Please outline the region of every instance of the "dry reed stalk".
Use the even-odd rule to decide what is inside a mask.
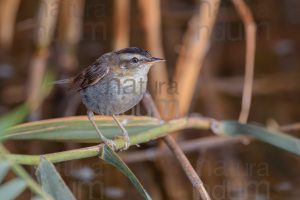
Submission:
[[[161,177],[168,199],[172,199],[176,200],[185,199],[188,197],[187,189],[184,189],[186,186],[182,180],[183,177],[180,169],[178,165],[174,159],[168,155],[167,155],[160,157],[156,157],[155,162],[157,168],[161,171],[162,177]],[[152,113],[154,117],[155,117],[160,119],[161,117],[159,112],[152,97],[149,93],[146,93],[143,99],[143,104],[148,111],[148,113]],[[165,152],[167,149],[165,145],[160,141],[159,146],[156,150],[160,152]],[[172,168],[168,167],[172,165]]]
[[[177,82],[179,94],[176,95],[176,99],[180,116],[186,115],[189,109],[191,103],[199,73],[203,65],[204,58],[208,49],[210,36],[214,25],[220,2],[220,0],[216,0],[206,1],[202,0],[199,7],[199,11],[191,20],[188,27],[188,30],[185,34],[182,47],[181,47],[178,60],[177,60],[175,76],[174,81]]]
[[[176,67],[176,71],[174,80],[177,84],[179,95],[175,96],[177,109],[175,106],[172,110],[174,115],[176,110],[180,111],[179,112],[179,116],[185,115],[188,111],[196,84],[197,78],[201,67],[197,67],[198,64],[202,65],[203,59],[205,55],[209,37],[212,30],[218,9],[219,5],[219,0],[214,0],[209,2],[208,1],[209,7],[204,6],[200,6],[199,15],[198,14],[192,19],[187,32],[184,37],[184,44],[180,52]],[[191,165],[186,157],[176,143],[174,139],[170,137],[166,137],[164,141],[165,141],[176,157],[180,163],[186,174],[201,197],[203,199],[210,199],[209,195],[205,189],[201,180]],[[199,33],[203,26],[207,31]],[[200,25],[198,28],[197,24]]]
[[[78,62],[76,54],[78,45],[82,35],[82,26],[83,20],[84,6],[85,0],[60,0],[60,8],[58,22],[58,36],[59,52],[58,56],[59,64],[62,69],[63,73],[68,77],[73,74],[76,70],[78,66]]]
[[[62,78],[73,76],[75,71],[78,69],[78,64],[77,53],[78,45],[80,41],[82,34],[83,19],[85,0],[61,0],[60,5],[60,9],[58,23],[59,54],[57,54],[60,68],[61,66],[62,73],[59,74]],[[74,115],[78,106],[80,102],[80,98],[76,96],[72,95],[66,95],[63,100],[64,116]]]
[[[65,45],[75,49],[77,46],[81,38],[82,34],[82,27],[84,10],[84,6],[85,0],[60,0],[60,8],[58,26],[58,36],[59,42]]]
[[[225,110],[230,110],[232,106],[224,101],[224,97],[218,92],[214,83],[208,83],[204,80],[214,80],[216,75],[214,66],[221,66],[220,51],[219,47],[212,52],[208,55],[207,60],[202,71],[202,78],[203,80],[201,90],[202,95],[201,96],[204,109],[208,112],[209,116],[214,116],[214,119],[226,119],[231,118]],[[217,143],[219,148],[226,149],[226,151],[222,151],[222,150],[217,153],[218,157],[222,159],[227,164],[223,166],[227,174],[222,174],[222,180],[229,181],[235,186],[232,188],[228,188],[229,193],[233,193],[242,187],[239,186],[250,181],[245,172],[234,165],[229,164],[235,163],[239,163],[238,159],[234,152],[235,150],[234,148],[238,142],[242,143],[246,138],[245,136],[244,138],[240,138],[233,143],[231,140],[231,145],[224,146],[228,140],[223,140],[224,144],[221,142],[214,141],[211,141]],[[217,181],[220,176],[216,176],[211,179],[211,177],[205,182],[208,188],[214,187],[218,181]],[[199,155],[200,162],[204,161],[203,155]],[[201,170],[197,172],[202,174]],[[202,151],[203,154],[208,152]],[[203,141],[207,138],[202,138]],[[213,157],[212,160],[217,159]],[[203,173],[205,174],[205,170]]]
[[[142,27],[145,34],[146,46],[151,52],[155,56],[164,58],[162,42],[161,23],[161,6],[160,8],[161,0],[150,0],[152,1],[139,0],[138,3],[139,7],[142,17]],[[150,71],[150,90],[153,95],[155,101],[158,109],[158,113],[166,120],[171,119],[173,115],[168,104],[164,104],[164,102],[168,102],[170,98],[167,91],[167,85],[169,84],[169,80],[167,72],[167,67],[165,63],[163,63],[158,66],[154,66]],[[185,186],[181,180],[180,176],[180,169],[177,164],[175,160],[169,156],[165,156],[164,158],[160,158],[155,161],[156,166],[160,169],[163,175],[162,179],[166,190],[166,193],[170,199],[185,199],[188,195],[186,190],[181,189]],[[160,145],[160,150],[164,150],[165,146]],[[158,86],[161,84],[165,84],[163,87]],[[167,167],[169,166],[174,166],[171,168]]]
[[[300,123],[296,123],[292,124],[280,126],[279,129],[278,127],[279,131],[285,132],[298,131],[300,130]]]
[[[240,17],[244,24],[244,26],[246,33],[246,47],[245,70],[245,76],[243,92],[242,100],[241,113],[240,111],[239,121],[243,123],[246,123],[248,119],[251,105],[252,96],[252,92],[254,72],[255,51],[256,43],[256,25],[253,18],[251,11],[247,4],[242,0],[232,0],[233,3]]]
[[[163,50],[162,45],[161,34],[160,7],[160,1],[156,0],[147,2],[142,0],[140,0],[139,4],[143,14],[143,25],[145,30],[147,43],[148,48],[156,54],[162,56]],[[166,108],[164,104],[160,104],[162,100],[169,102],[170,98],[167,91],[167,88],[162,88],[161,93],[157,93],[156,89],[157,84],[164,83],[169,84],[166,66],[158,68],[153,68],[150,73],[150,78],[152,77],[155,81],[151,81],[150,84],[152,91],[154,90],[154,96],[159,112],[156,112],[162,114],[162,119],[170,118],[174,117],[176,113],[174,108]],[[181,150],[178,146],[173,138],[169,137],[164,140],[176,156],[181,165],[195,188],[197,188],[200,194],[204,199],[208,199],[207,196],[199,187],[203,189],[203,185],[200,179]],[[164,170],[164,167],[162,167],[163,171],[168,174],[168,179],[174,176],[171,173],[175,171],[175,168]],[[174,166],[165,156],[164,161],[165,165],[171,166],[170,165]],[[176,191],[176,188],[173,187],[171,183],[177,180],[167,181],[167,188],[170,184],[172,189]],[[182,83],[176,82],[180,85]],[[181,92],[179,85],[178,87]],[[168,161],[168,164],[165,163]]]
[[[130,35],[129,37],[130,31],[130,0],[115,0],[114,3],[114,11],[113,24],[114,32],[113,45],[113,49],[116,50],[124,48],[129,46],[130,42]]]
[[[38,94],[40,90],[41,85],[43,76],[46,68],[48,56],[48,49],[50,44],[53,37],[56,22],[58,13],[59,4],[59,0],[41,0],[38,8],[38,12],[36,20],[35,32],[35,36],[34,40],[35,44],[35,51],[33,56],[31,59],[29,74],[28,92],[27,95],[28,101],[31,106],[33,111],[37,109],[36,105],[38,105],[37,102],[40,99]]]
[[[177,159],[185,173],[196,190],[200,196],[202,200],[209,200],[211,199],[206,190],[202,181],[193,167],[179,146],[176,142],[174,138],[168,135],[163,138],[165,143],[166,143],[169,148]],[[144,97],[143,102],[146,108],[154,113],[154,117],[158,119],[162,119],[159,112],[150,94],[146,93]],[[177,188],[173,188],[173,193],[175,189]],[[172,168],[174,167],[173,165]]]
[[[164,140],[170,149],[174,154],[177,159],[181,165],[186,174],[191,182],[194,188],[199,194],[202,200],[209,200],[211,199],[207,191],[206,190],[202,181],[193,167],[187,158],[182,151],[178,146],[174,138],[170,136],[166,136],[165,138],[164,136]]]
[[[18,8],[19,8],[20,0],[1,0],[0,3],[0,47],[4,49],[9,49],[11,45],[13,39],[15,22],[17,14]]]
[[[215,66],[221,66],[221,61],[220,57],[222,52],[221,53],[221,48],[217,48],[207,56],[207,60],[204,65],[201,74],[201,83],[200,88],[198,83],[198,86],[196,89],[201,94],[196,98],[199,98],[199,99],[195,99],[195,102],[199,102],[200,98],[202,102],[201,108],[203,108],[203,112],[206,113],[206,116],[212,116],[216,119],[226,119],[230,117],[227,114],[226,109],[230,109],[231,106],[222,98],[222,96],[217,89],[215,83],[209,80],[216,80],[216,70]],[[198,105],[193,105],[196,106]]]
[[[152,1],[139,0],[138,2],[140,11],[142,15],[142,26],[144,30],[146,42],[146,47],[150,50],[153,55],[164,58],[163,48],[162,44],[161,21],[161,5],[160,7],[161,1],[159,0],[150,0]],[[167,91],[167,87],[169,83],[168,73],[167,71],[167,67],[165,63],[161,63],[153,67],[150,71],[150,89],[155,101],[159,111],[163,119],[170,119],[173,117],[169,106],[165,104],[170,98],[170,96]]]
[[[59,52],[57,56],[58,58],[58,64],[60,68],[60,72],[59,75],[62,80],[66,77],[71,77],[78,68],[77,49],[82,35],[82,31],[85,0],[61,0],[58,21],[58,50]],[[75,115],[78,107],[81,101],[80,97],[74,94],[66,94],[60,104],[59,107],[63,109],[62,113],[64,117],[65,116],[70,116]],[[81,145],[70,143],[66,143],[66,149],[72,149],[77,148]],[[64,88],[65,90],[68,88]]]

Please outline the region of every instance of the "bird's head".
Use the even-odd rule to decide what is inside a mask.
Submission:
[[[160,62],[165,61],[164,59],[153,57],[150,54],[150,53],[143,49],[135,47],[130,47],[114,52],[115,56],[115,57],[118,61],[116,63],[115,67],[111,70],[121,73],[125,75],[132,75],[136,74],[145,75],[149,72],[150,67],[154,64]]]

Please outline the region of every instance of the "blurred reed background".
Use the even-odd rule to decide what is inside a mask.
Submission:
[[[247,106],[251,105],[249,121],[274,126],[300,121],[300,81],[299,77],[300,19],[300,2],[296,0],[277,1],[267,0],[262,1],[252,0],[246,1],[246,11],[239,0],[209,1],[189,0],[44,0],[0,0],[0,114],[6,113],[26,100],[35,103],[44,72],[52,71],[59,80],[75,74],[106,52],[130,46],[137,46],[149,50],[154,56],[166,58],[167,63],[152,67],[149,88],[157,104],[162,116],[166,120],[195,113],[218,119],[239,119],[247,122]],[[212,199],[273,199],[299,199],[299,158],[269,145],[255,141],[248,145],[249,141],[231,140],[219,140],[209,132],[187,130],[173,135],[183,147],[196,170],[201,177]],[[155,150],[157,144],[153,142],[120,154],[155,199],[198,199],[180,166],[162,144]],[[139,199],[138,194],[122,174],[94,158],[57,164],[56,166],[78,199],[99,199],[99,190],[103,199]],[[51,94],[40,107],[34,107],[28,121],[74,115],[85,115],[85,109],[76,95],[69,92],[67,87],[55,87]],[[68,149],[84,145],[69,143],[33,142],[8,142],[7,146],[12,153],[40,154]],[[253,84],[252,103],[247,103],[247,96],[251,96],[253,56],[256,41],[255,70]],[[146,114],[142,105],[127,114]],[[240,115],[243,92],[246,97],[243,101],[244,114]],[[31,193],[25,192],[19,199],[28,199]],[[253,34],[255,27],[251,20],[252,16],[256,24],[256,38]],[[244,86],[245,63],[248,78]],[[194,140],[193,144],[185,142],[188,138]],[[160,100],[168,100],[167,104]],[[249,31],[246,35],[245,28]]]

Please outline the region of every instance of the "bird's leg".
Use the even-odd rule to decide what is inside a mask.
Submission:
[[[94,114],[92,111],[88,110],[87,113],[88,118],[92,124],[94,128],[95,128],[97,133],[99,134],[100,138],[104,143],[105,144],[112,148],[114,150],[116,150],[116,145],[114,141],[106,138],[101,132],[97,126],[97,125],[94,120],[93,118]]]
[[[118,120],[115,116],[116,115],[112,115],[113,118],[116,123],[122,131],[123,136],[125,144],[122,150],[126,150],[128,149],[130,145],[130,141],[128,133],[124,127]]]

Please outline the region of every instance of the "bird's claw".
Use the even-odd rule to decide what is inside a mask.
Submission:
[[[121,136],[116,136],[116,139],[122,139],[124,142],[124,146],[120,149],[121,151],[126,150],[129,148],[131,143],[130,144],[130,140],[128,134],[124,134]]]
[[[123,132],[124,148],[123,146],[122,150],[127,150],[130,146],[131,142],[130,144],[130,139],[127,131],[125,129]]]
[[[127,150],[130,146],[130,140],[128,136],[129,135],[127,135],[123,137],[124,141],[124,148],[123,146],[122,150]]]

